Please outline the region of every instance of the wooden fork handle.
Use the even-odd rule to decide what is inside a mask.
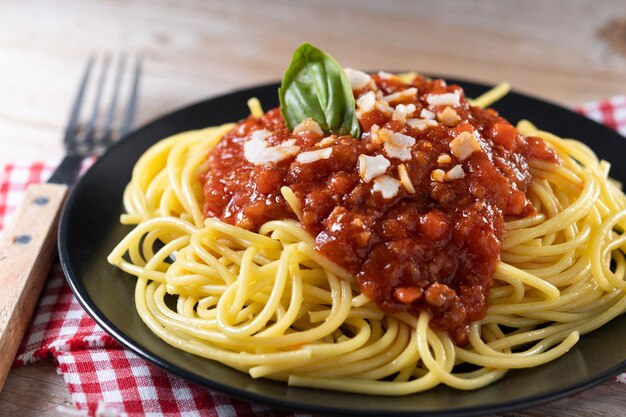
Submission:
[[[4,232],[0,241],[0,390],[1,390],[32,315],[45,280],[56,254],[56,240],[59,217],[68,189],[67,185],[53,184],[36,184],[29,187],[22,203],[16,211],[12,223]]]

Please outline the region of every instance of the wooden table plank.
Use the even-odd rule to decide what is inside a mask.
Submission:
[[[518,90],[569,106],[626,93],[626,48],[620,48],[620,24],[626,21],[626,4],[623,0],[583,1],[556,0],[544,2],[444,0],[423,2],[358,0],[270,1],[177,2],[173,0],[137,1],[96,0],[87,2],[6,0],[0,3],[0,163],[19,160],[59,159],[62,154],[60,138],[86,57],[93,51],[114,51],[141,52],[145,59],[138,124],[185,104],[234,89],[279,79],[297,45],[306,40],[332,53],[345,66],[367,69],[409,69],[490,83],[508,80]],[[49,362],[12,370],[4,390],[0,394],[0,415],[57,416],[55,405],[70,405],[68,390]],[[505,416],[556,416],[591,415],[614,416],[626,414],[626,386],[608,382],[578,396]],[[612,38],[604,35],[611,28]]]
[[[46,361],[19,368],[13,369],[3,391],[0,392],[0,417],[61,417],[57,410],[57,406],[66,407],[71,407],[68,390],[60,376],[56,374],[55,369],[51,362]],[[623,385],[610,382],[600,385],[575,396],[566,398],[549,404],[518,411],[487,416],[486,417],[609,417],[623,416],[626,411],[626,390]]]
[[[246,2],[219,2],[183,8],[175,1],[143,2],[92,1],[81,5],[66,0],[57,2],[3,1],[0,16],[0,92],[0,146],[19,140],[25,142],[21,149],[0,154],[0,162],[15,157],[61,156],[61,148],[46,131],[60,132],[65,122],[76,82],[88,54],[94,51],[140,51],[146,56],[146,74],[139,122],[143,122],[180,105],[242,86],[279,79],[294,49],[301,41],[310,41],[329,51],[345,65],[360,68],[411,69],[493,83],[508,79],[516,89],[567,105],[574,105],[626,92],[626,59],[599,34],[620,16],[626,20],[626,3],[619,0],[576,2],[561,1],[535,2],[524,7],[518,2],[477,2],[448,1],[413,7],[404,2],[349,1],[336,4],[330,1],[300,3],[296,6],[286,1],[263,2],[262,8]]]
[[[0,393],[0,417],[35,417],[60,416],[56,408],[57,406],[72,407],[70,396],[69,392],[62,378],[56,373],[55,368],[51,361],[44,361],[12,370],[4,388]]]

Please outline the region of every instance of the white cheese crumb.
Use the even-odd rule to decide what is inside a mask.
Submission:
[[[415,143],[415,138],[396,132],[386,129],[381,129],[378,134],[379,138],[384,142],[384,150],[389,157],[398,159],[404,161],[411,159],[411,148]]]
[[[429,110],[424,108],[421,112],[420,114],[420,118],[430,120],[434,120],[436,116],[435,113]]]
[[[366,87],[370,87],[375,86],[372,79],[369,75],[364,72],[350,68],[346,68],[344,71],[348,78],[350,82],[352,90],[358,90],[362,89]]]
[[[374,181],[373,190],[376,192],[381,192],[384,199],[388,199],[393,197],[397,195],[399,188],[401,184],[400,181],[386,175],[382,175],[375,178]]]
[[[381,79],[391,79],[396,77],[396,75],[388,72],[383,71],[379,71],[378,74]]]
[[[451,141],[449,145],[451,152],[455,157],[461,161],[463,161],[469,157],[473,152],[481,149],[480,145],[475,137],[471,133],[467,132],[461,132],[455,139]]]
[[[404,161],[411,160],[411,155],[410,148],[403,148],[392,145],[388,143],[385,143],[384,146],[385,153],[390,157]]]
[[[389,129],[384,128],[379,130],[379,134],[384,142],[392,144],[399,147],[409,147],[415,144],[415,139],[413,137],[389,130]]]
[[[439,164],[443,164],[451,162],[451,157],[447,154],[443,153],[439,155],[437,161]]]
[[[295,155],[299,152],[300,148],[299,146],[295,146],[295,140],[291,139],[279,145],[271,147],[268,147],[265,139],[271,135],[271,133],[264,129],[260,129],[251,133],[251,139],[244,143],[244,157],[250,162],[256,165],[262,165],[271,162],[278,162],[291,156]]]
[[[321,148],[332,145],[336,140],[336,136],[333,135],[325,138],[321,140],[313,146],[320,148]]]
[[[368,183],[374,178],[382,174],[384,174],[391,164],[388,159],[381,155],[374,156],[374,157],[362,154],[358,157],[358,165],[359,173],[364,182]]]
[[[394,103],[392,102],[414,99],[417,94],[417,90],[415,87],[411,87],[402,91],[396,92],[383,97],[383,99],[389,103]]]
[[[253,131],[251,135],[251,140],[255,141],[262,140],[266,139],[267,137],[271,136],[271,132],[265,129],[258,129],[260,130]]]
[[[443,93],[445,94],[431,95],[427,97],[427,101],[430,105],[437,106],[443,105],[452,106],[458,106],[460,103],[460,94],[456,93]]]
[[[356,101],[357,106],[362,112],[367,112],[373,109],[376,103],[376,97],[374,91],[370,91],[361,95]]]
[[[447,180],[451,180],[460,179],[465,177],[465,173],[461,165],[456,165],[445,174],[445,179]]]
[[[380,130],[380,128],[377,124],[373,124],[375,125],[372,125],[369,132],[372,143],[378,145],[382,144],[382,140],[379,136],[378,134]]]
[[[450,127],[454,127],[459,123],[461,119],[457,112],[448,105],[443,111],[437,114],[437,119],[445,126]]]
[[[375,104],[376,109],[377,109],[386,116],[388,117],[392,116],[393,112],[394,112],[394,108],[389,106],[386,101],[378,100]]]
[[[251,139],[244,143],[244,156],[248,161],[253,162],[260,159],[263,153],[267,146],[267,144],[264,139],[266,138],[261,134],[262,130],[252,132]]]
[[[327,159],[331,156],[332,152],[332,148],[325,148],[325,149],[309,151],[300,153],[296,158],[296,161],[304,164],[311,163],[323,159]]]
[[[295,140],[291,139],[279,145],[271,147],[266,148],[264,152],[264,156],[259,162],[254,164],[263,164],[269,162],[277,162],[295,155],[300,151],[300,147],[295,145]]]
[[[323,137],[323,132],[319,124],[315,121],[309,118],[309,119],[304,120],[296,126],[295,126],[292,133],[297,134],[307,132],[314,134],[320,137]]]
[[[416,109],[415,105],[411,103],[411,104],[406,105],[402,104],[398,104],[395,109],[393,113],[392,118],[393,120],[400,121],[404,122],[408,116],[412,115],[416,110]]]
[[[445,173],[443,170],[439,169],[436,169],[431,172],[431,179],[434,181],[439,182],[443,182],[445,177]]]
[[[433,120],[426,119],[422,119],[410,118],[412,119],[407,119],[406,123],[412,128],[413,128],[417,130],[422,131],[429,127],[435,127],[438,125],[437,121]]]
[[[413,195],[416,191],[410,179],[408,172],[408,168],[404,164],[400,164],[398,167],[398,172],[400,180],[401,183],[406,190],[408,192]]]

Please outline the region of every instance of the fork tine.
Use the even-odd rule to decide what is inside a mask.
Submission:
[[[117,67],[111,101],[106,116],[101,142],[104,148],[108,147],[112,142],[112,125],[116,110],[119,93],[122,77],[126,63],[126,55],[122,54],[119,59]]]
[[[105,84],[108,72],[108,68],[110,63],[110,54],[105,54],[100,75],[98,81],[95,98],[93,104],[92,112],[87,124],[84,141],[89,146],[93,146],[95,134],[95,125],[99,112],[103,89]]]
[[[80,111],[84,97],[88,80],[90,76],[95,57],[92,54],[89,58],[83,74],[75,100],[71,111],[70,116],[64,136],[63,141],[67,150],[73,149],[72,144],[75,140],[78,128],[78,120],[80,115]]]
[[[142,57],[138,56],[135,64],[134,73],[132,84],[132,89],[129,101],[127,107],[125,117],[121,125],[120,132],[120,137],[124,137],[131,129],[135,114],[137,104],[139,88],[139,81],[141,73]]]
[[[117,60],[115,74],[109,74],[114,58],[108,53],[100,57],[94,53],[89,57],[85,71],[81,79],[79,90],[73,106],[64,138],[64,142],[67,156],[72,157],[83,158],[87,156],[100,154],[118,139],[126,135],[132,126],[138,101],[139,87],[141,73],[142,57],[136,58],[135,64],[131,69],[133,73],[129,85],[128,100],[124,113],[117,117],[115,116],[122,110],[117,108],[121,99],[126,70],[129,66],[127,54],[121,54]],[[89,84],[94,84],[94,94],[90,100],[91,112],[88,117],[86,124],[80,124],[81,108],[89,106],[85,102],[86,92]],[[112,89],[108,87],[109,81],[113,76]],[[118,118],[120,123],[115,123]]]

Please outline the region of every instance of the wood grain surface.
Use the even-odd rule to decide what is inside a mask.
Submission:
[[[572,107],[584,102],[626,93],[626,0],[480,1],[382,1],[378,0],[254,1],[97,0],[80,2],[69,0],[45,1],[1,0],[0,5],[0,163],[13,161],[58,160],[62,157],[61,137],[81,72],[90,52],[133,52],[144,56],[144,77],[141,87],[138,123],[145,122],[165,112],[200,99],[250,85],[280,79],[296,46],[307,40],[332,54],[342,65],[361,69],[416,70],[420,72],[494,83],[507,79],[516,90]],[[50,363],[13,369],[0,396],[0,416],[60,416],[54,406],[71,404],[68,391]],[[607,383],[582,394],[551,404],[504,415],[511,416],[626,416],[626,385]]]
[[[15,211],[14,220],[0,238],[0,271],[2,271],[2,284],[3,290],[0,294],[0,389],[1,390],[12,363],[20,342],[26,331],[52,263],[56,256],[56,241],[59,218],[68,188],[65,184],[32,184],[28,189],[22,203]]]

